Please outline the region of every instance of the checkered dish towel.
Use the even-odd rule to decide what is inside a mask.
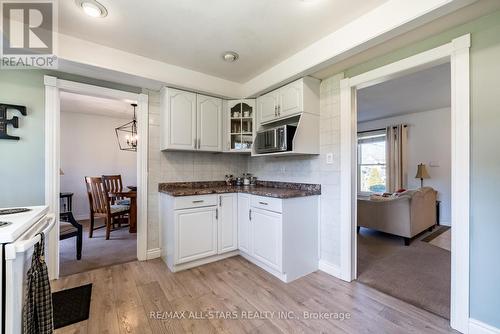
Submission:
[[[53,334],[53,317],[52,298],[47,268],[44,257],[44,236],[42,232],[40,242],[35,245],[33,254],[31,267],[28,271],[27,276],[27,282],[26,301],[25,299],[23,322],[24,334]]]

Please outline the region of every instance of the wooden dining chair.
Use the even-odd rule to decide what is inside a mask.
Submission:
[[[102,175],[102,180],[104,184],[105,189],[107,190],[108,194],[121,192],[123,191],[123,187],[121,175]],[[125,205],[130,205],[130,199],[128,198],[117,196],[112,196],[112,204]]]
[[[106,240],[108,240],[110,236],[111,228],[114,225],[115,219],[121,218],[130,213],[130,205],[114,204],[104,184],[102,177],[85,177],[90,209],[90,221],[89,238],[92,238],[94,229],[106,227]],[[105,225],[97,227],[94,226],[95,218],[105,218]]]

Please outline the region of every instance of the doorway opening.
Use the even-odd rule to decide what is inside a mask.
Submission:
[[[357,212],[357,280],[378,290],[445,318],[450,319],[451,249],[451,86],[450,62],[357,90],[357,186],[356,190]]]
[[[60,190],[60,276],[65,276],[115,264],[137,260],[137,210],[136,201],[137,177],[137,154],[136,150],[137,134],[135,129],[136,119],[135,111],[136,101],[123,101],[62,91],[60,95]],[[120,127],[131,122],[128,132],[119,132]]]
[[[60,274],[66,275],[116,263],[121,263],[136,259],[143,260],[147,259],[147,172],[148,122],[148,95],[139,94],[59,79],[55,77],[45,76],[45,141],[46,145],[45,188],[46,203],[55,214],[58,220],[50,238],[48,258],[49,277],[56,280]],[[135,104],[135,131],[118,131],[134,123],[134,108]],[[94,229],[91,228],[91,217],[94,217]]]
[[[357,195],[357,144],[358,140],[357,129],[357,94],[358,90],[450,62],[451,92],[451,225],[451,276],[450,299],[450,326],[460,332],[467,332],[469,324],[469,228],[470,183],[469,179],[470,157],[470,70],[469,58],[470,35],[466,34],[453,40],[449,43],[341,81],[341,114],[340,118],[341,146],[340,168],[341,208],[341,246],[340,277],[349,281],[357,278]]]

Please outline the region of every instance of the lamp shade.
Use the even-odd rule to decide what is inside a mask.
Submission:
[[[430,176],[427,171],[425,164],[419,164],[418,166],[417,173],[415,177],[415,178],[420,179],[429,179],[430,177]]]

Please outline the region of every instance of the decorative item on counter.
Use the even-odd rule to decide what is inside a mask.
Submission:
[[[242,177],[243,179],[243,185],[247,186],[250,185],[250,179],[252,175],[253,174],[247,173],[243,173]]]
[[[250,186],[255,186],[257,181],[257,177],[253,176],[251,176],[250,179]]]
[[[231,186],[233,185],[234,177],[232,174],[228,174],[230,175],[225,175],[225,182],[227,186]]]
[[[7,118],[7,109],[15,110],[19,111],[21,115],[26,116],[27,114],[25,106],[6,104],[0,103],[0,139],[18,140],[21,138],[16,136],[12,136],[7,133],[7,127],[10,123],[14,128],[19,128],[19,118],[16,116],[14,116],[10,119]]]
[[[243,178],[241,177],[236,177],[235,185],[238,186],[242,186],[243,184]]]

